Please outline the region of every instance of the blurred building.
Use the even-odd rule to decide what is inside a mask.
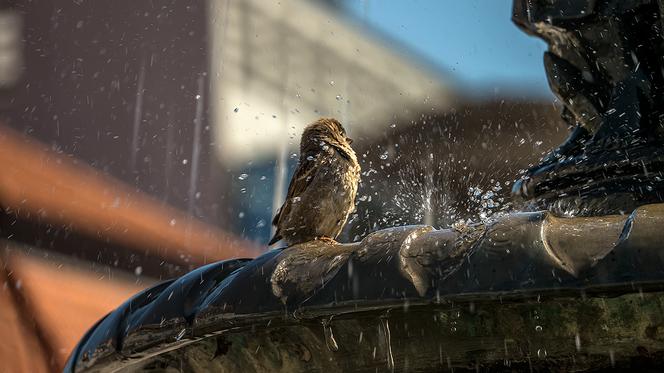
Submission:
[[[340,118],[353,138],[364,170],[357,211],[345,233],[345,239],[358,239],[373,229],[396,224],[428,223],[441,226],[482,213],[468,199],[469,188],[481,188],[480,200],[498,181],[506,191],[506,182],[565,134],[557,128],[553,106],[499,96],[485,103],[469,100],[460,94],[452,77],[411,54],[408,49],[346,17],[342,8],[311,1],[210,0],[206,2],[62,1],[0,0],[0,159],[4,164],[0,179],[0,224],[4,286],[0,317],[7,321],[0,334],[17,342],[0,350],[0,359],[16,355],[16,370],[57,369],[86,327],[135,291],[162,278],[175,276],[204,263],[230,257],[257,255],[269,238],[271,217],[283,200],[290,173],[297,161],[299,138],[303,126],[323,115]],[[42,351],[43,361],[28,361],[25,351]]]
[[[246,1],[210,1],[211,28],[210,33],[212,110],[215,126],[215,140],[220,159],[232,166],[278,158],[284,142],[288,152],[296,151],[303,126],[322,116],[338,117],[354,136],[375,136],[397,116],[415,119],[418,114],[411,109],[427,103],[439,110],[449,109],[454,95],[453,83],[439,71],[413,58],[404,51],[388,47],[379,38],[317,3],[301,0],[276,2]]]
[[[200,264],[229,257],[257,255],[255,245],[224,229],[218,211],[225,195],[216,178],[223,177],[213,151],[207,114],[208,96],[207,10],[205,3],[156,1],[141,3],[130,1],[117,2],[1,0],[0,7],[0,155],[4,169],[0,179],[0,231],[2,235],[2,263],[5,270],[3,316],[18,318],[15,329],[6,328],[0,332],[14,342],[1,351],[3,362],[16,356],[16,371],[27,370],[20,351],[30,351],[33,345],[40,345],[45,354],[34,354],[33,364],[60,368],[74,344],[91,324],[139,289],[163,278],[179,275]],[[18,311],[11,316],[11,305]]]

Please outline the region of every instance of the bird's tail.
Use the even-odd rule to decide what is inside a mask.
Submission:
[[[282,239],[282,237],[278,230],[269,242],[268,245],[268,246],[272,245],[276,243],[280,240]]]

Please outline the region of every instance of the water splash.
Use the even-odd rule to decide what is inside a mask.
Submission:
[[[397,172],[398,180],[396,184],[398,188],[391,205],[386,212],[386,220],[390,221],[393,225],[406,224],[424,224],[433,226],[438,224],[436,211],[441,211],[445,216],[454,215],[454,209],[449,206],[441,206],[440,202],[446,202],[437,200],[439,186],[435,182],[436,170],[432,162],[428,162],[418,167],[402,167]]]
[[[468,223],[477,221],[485,222],[505,213],[512,207],[502,195],[504,188],[500,181],[490,180],[489,186],[484,189],[476,185],[471,185],[469,181],[459,180],[451,180],[447,175],[453,174],[449,168],[448,163],[444,163],[437,167],[430,167],[424,172],[419,172],[414,168],[407,167],[399,171],[399,189],[394,198],[393,205],[387,212],[388,219],[397,224],[424,224],[434,226],[449,226],[462,222]],[[456,189],[466,188],[467,192],[465,196],[452,194],[453,184]]]

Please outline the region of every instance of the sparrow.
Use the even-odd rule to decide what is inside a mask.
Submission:
[[[286,199],[271,223],[277,228],[269,246],[283,239],[288,246],[314,240],[323,240],[335,243],[334,239],[339,235],[355,205],[355,199],[360,178],[360,167],[355,152],[351,147],[352,139],[348,138],[342,124],[333,118],[322,118],[304,128],[301,139],[299,163],[290,182]]]

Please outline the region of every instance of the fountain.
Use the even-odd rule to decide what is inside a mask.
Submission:
[[[520,178],[512,192],[525,203],[522,210],[489,221],[437,230],[425,225],[392,228],[374,232],[359,242],[335,245],[318,241],[270,251],[254,260],[238,259],[211,264],[142,292],[101,320],[85,335],[70,357],[66,371],[262,371],[372,371],[511,370],[598,371],[608,368],[650,368],[664,365],[664,253],[664,218],[662,161],[664,72],[662,28],[664,4],[658,0],[624,0],[548,1],[514,0],[514,21],[525,31],[545,39],[551,47],[544,60],[551,87],[564,105],[561,117],[573,127],[568,140]]]
[[[572,129],[567,140],[538,164],[527,171],[514,186],[513,193],[527,201],[531,208],[552,210],[560,214],[589,215],[626,213],[643,204],[661,202],[664,198],[664,102],[664,76],[662,56],[664,52],[662,24],[662,1],[625,1],[591,0],[570,2],[561,0],[545,2],[515,1],[513,21],[525,32],[543,38],[550,46],[544,57],[544,64],[551,89],[563,105],[562,118]]]

